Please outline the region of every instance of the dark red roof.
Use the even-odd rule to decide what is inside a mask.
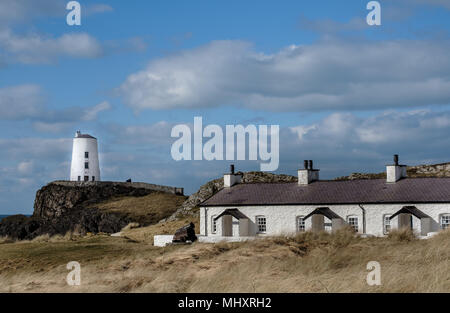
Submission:
[[[319,205],[334,204],[357,204],[380,203],[450,203],[450,178],[405,178],[395,183],[387,183],[385,179],[336,181],[318,181],[305,186],[294,183],[258,183],[238,184],[230,188],[225,188],[220,191],[202,203],[201,206],[233,206],[256,205],[280,205],[303,204]]]

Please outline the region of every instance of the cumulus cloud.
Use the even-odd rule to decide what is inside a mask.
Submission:
[[[19,33],[14,30],[17,25],[25,25],[30,24],[36,19],[40,18],[59,17],[64,23],[67,12],[66,7],[67,1],[61,0],[39,0],[37,4],[35,0],[0,0],[0,54],[2,58],[0,65],[12,63],[34,64],[51,63],[55,62],[61,57],[84,58],[95,58],[104,55],[104,49],[98,40],[86,33],[67,33],[57,37],[45,34],[35,32],[29,33]],[[82,5],[82,11],[86,16],[113,11],[112,7],[106,4],[94,3],[90,4]]]
[[[118,91],[128,105],[137,111],[145,109],[161,110],[165,109],[211,107],[229,105],[237,105],[249,108],[275,111],[368,110],[450,103],[450,60],[447,55],[450,48],[449,41],[429,41],[409,40],[387,41],[350,41],[333,40],[307,45],[292,45],[270,55],[254,51],[250,43],[239,41],[215,41],[198,48],[152,61],[144,70],[130,75],[120,87]]]
[[[284,158],[285,166],[296,163],[299,167],[301,159],[312,159],[319,160],[325,170],[324,174],[330,178],[340,175],[345,175],[355,171],[380,172],[384,170],[384,164],[391,161],[391,155],[399,153],[406,164],[436,163],[449,161],[448,156],[450,152],[450,139],[447,135],[450,131],[450,111],[435,112],[426,110],[416,110],[418,111],[403,112],[387,111],[376,116],[362,117],[348,113],[334,113],[315,123],[293,127],[284,131],[280,140],[282,163]]]

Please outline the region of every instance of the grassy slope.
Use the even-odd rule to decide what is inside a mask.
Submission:
[[[191,222],[195,224],[196,233],[200,233],[200,221],[197,213],[197,216],[178,216],[176,220],[157,223],[146,227],[136,228],[131,229],[122,231],[122,235],[130,239],[143,242],[146,242],[153,245],[153,237],[156,235],[173,235],[175,231]],[[193,212],[200,211],[197,207]]]
[[[53,239],[48,242],[27,242],[0,244],[0,291],[55,292],[230,292],[423,292],[450,292],[450,230],[428,240],[417,240],[404,236],[393,236],[389,238],[360,238],[344,231],[334,235],[305,233],[294,238],[279,237],[243,243],[223,244],[198,244],[159,248],[153,247],[147,242],[136,242],[121,238],[98,236],[73,240]],[[82,286],[69,288],[64,281],[68,271],[64,266],[70,261],[79,261],[82,267]],[[381,263],[382,285],[370,287],[366,283],[366,266],[369,261],[377,261]]]
[[[175,212],[188,197],[159,192],[155,192],[146,196],[140,197],[121,197],[108,200],[98,204],[92,205],[103,211],[107,212],[124,214],[131,217],[136,221],[144,225],[153,224],[169,216]]]

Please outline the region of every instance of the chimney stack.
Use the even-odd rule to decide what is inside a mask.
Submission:
[[[242,178],[242,174],[236,174],[235,171],[235,167],[233,163],[231,166],[230,164],[230,173],[224,174],[224,187],[227,188],[231,187],[241,182]]]
[[[319,171],[318,169],[314,169],[312,160],[304,160],[304,169],[302,169],[298,170],[298,184],[301,185],[307,185],[315,181],[319,181]]]
[[[407,166],[405,165],[400,165],[399,162],[399,157],[397,154],[393,156],[394,164],[392,165],[387,165],[386,169],[387,183],[395,183],[401,179],[407,177]]]
[[[396,154],[394,156],[394,164],[395,166],[399,166],[399,156],[400,155]]]

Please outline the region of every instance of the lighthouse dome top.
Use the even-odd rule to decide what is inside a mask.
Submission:
[[[75,138],[87,138],[96,139],[96,138],[88,134],[83,134],[79,131],[77,131],[75,135]]]

